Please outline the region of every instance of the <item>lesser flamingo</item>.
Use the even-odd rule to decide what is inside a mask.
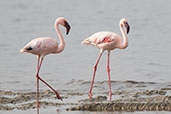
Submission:
[[[62,52],[64,50],[65,44],[64,40],[61,33],[60,32],[59,28],[57,27],[60,25],[64,26],[65,28],[66,26],[66,34],[68,34],[70,29],[70,26],[67,21],[62,17],[60,17],[56,19],[55,24],[55,28],[60,41],[60,42],[59,46],[58,43],[56,39],[55,38],[47,37],[42,37],[34,39],[31,41],[19,51],[21,52],[25,52],[30,53],[36,55],[37,55],[37,71],[36,75],[37,81],[37,114],[39,114],[39,106],[40,108],[39,99],[39,80],[46,84],[47,86],[55,92],[57,98],[62,100],[61,96],[58,93],[55,89],[50,86],[47,82],[42,79],[39,75],[40,68],[42,64],[42,62],[44,58],[47,54],[53,54]]]
[[[110,76],[109,61],[110,51],[116,49],[114,48],[125,49],[128,45],[128,41],[127,36],[124,30],[123,25],[126,29],[127,34],[129,33],[130,27],[127,20],[124,18],[123,17],[120,21],[119,26],[122,34],[123,40],[122,39],[118,34],[111,32],[106,31],[100,32],[98,32],[85,39],[86,40],[82,41],[82,44],[87,44],[95,46],[100,49],[100,54],[98,59],[94,67],[93,80],[92,78],[91,86],[89,92],[89,96],[90,100],[92,97],[92,93],[91,93],[95,77],[95,73],[96,73],[97,66],[102,55],[105,50],[109,51],[108,52],[107,64],[107,68],[109,84],[109,94],[110,100],[112,99],[111,84],[110,80]]]

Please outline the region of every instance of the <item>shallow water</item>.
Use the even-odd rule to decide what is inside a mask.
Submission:
[[[0,54],[0,90],[21,91],[36,91],[36,82],[35,78],[36,66],[36,57],[32,55],[19,53],[19,50],[28,42],[34,38],[44,36],[48,36],[57,38],[54,28],[54,22],[57,17],[62,16],[66,18],[72,27],[69,35],[65,36],[65,30],[62,26],[60,28],[66,43],[65,49],[63,53],[56,55],[48,55],[45,59],[41,69],[40,76],[46,80],[59,91],[76,91],[80,93],[87,93],[90,86],[90,81],[92,78],[93,67],[99,55],[99,50],[94,47],[80,44],[81,41],[92,34],[99,31],[113,31],[120,34],[120,31],[118,25],[120,18],[125,17],[128,21],[131,27],[131,31],[128,35],[129,41],[129,47],[124,50],[116,50],[111,52],[110,64],[111,68],[111,80],[119,82],[117,83],[113,83],[112,87],[112,91],[128,89],[127,86],[126,80],[131,80],[141,82],[154,82],[154,84],[149,84],[147,89],[153,89],[170,86],[171,62],[170,44],[171,40],[170,35],[171,25],[170,27],[171,13],[170,7],[171,1],[169,0],[162,1],[162,0],[155,1],[157,0],[131,0],[133,1],[125,0],[122,1],[118,0],[107,0],[109,1],[101,0],[86,1],[78,0],[58,0],[54,1],[54,0],[43,1],[39,0],[35,1],[31,0],[27,1],[20,0],[16,1],[5,0],[0,2],[0,12],[1,16],[0,21]],[[95,85],[101,87],[93,89],[94,93],[99,93],[99,90],[103,90],[103,92],[108,92],[108,85],[106,81],[108,78],[106,68],[107,54],[104,53],[98,67],[95,81],[103,84],[101,85]],[[45,91],[48,88],[41,83],[40,88]],[[134,86],[131,86],[129,90],[134,91]],[[94,113],[92,112],[76,112],[79,113]],[[13,113],[4,111],[3,114]],[[54,113],[67,113],[64,111]]]

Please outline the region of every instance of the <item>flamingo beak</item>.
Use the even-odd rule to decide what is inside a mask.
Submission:
[[[125,26],[127,31],[127,35],[128,34],[130,30],[130,26],[129,26],[128,22],[125,22]]]
[[[67,23],[65,20],[64,25],[66,28],[66,34],[68,35],[69,32],[71,27],[70,26],[68,23],[68,21]]]

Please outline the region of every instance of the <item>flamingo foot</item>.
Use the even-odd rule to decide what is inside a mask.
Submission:
[[[37,108],[40,108],[40,105],[38,101],[37,106]]]
[[[110,91],[109,96],[111,102],[112,100],[112,93]]]
[[[92,95],[90,91],[89,93],[89,99],[91,100],[92,99]]]
[[[61,96],[59,95],[57,91],[55,91],[56,97],[62,101],[63,101]]]

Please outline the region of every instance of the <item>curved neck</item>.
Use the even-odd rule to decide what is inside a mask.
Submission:
[[[123,40],[122,44],[120,45],[120,49],[125,49],[128,45],[128,39],[126,34],[123,28],[123,26],[124,25],[120,24],[120,29],[122,34]]]
[[[60,32],[58,25],[59,27],[59,23],[57,21],[55,24],[55,28],[60,41],[60,43],[58,47],[57,48],[56,53],[59,53],[63,51],[65,46],[65,43],[61,33]]]

